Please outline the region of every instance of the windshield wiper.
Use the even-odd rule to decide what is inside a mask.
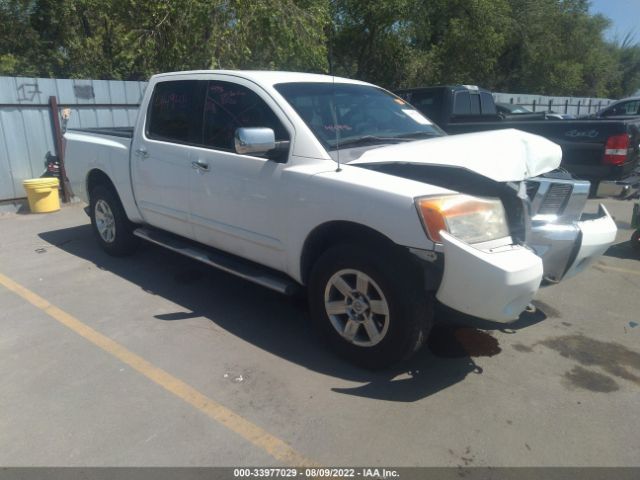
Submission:
[[[436,133],[430,132],[426,132],[422,131],[424,132],[415,132],[398,135],[396,138],[405,140],[410,139],[415,139],[441,136],[441,135]]]
[[[367,135],[361,137],[349,139],[342,141],[338,142],[338,144],[333,146],[334,148],[341,147],[339,148],[348,147],[370,145],[381,143],[394,143],[411,141],[411,138],[403,138],[402,136],[386,137],[382,137],[371,135]]]

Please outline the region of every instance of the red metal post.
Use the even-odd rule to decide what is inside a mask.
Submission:
[[[64,161],[64,146],[62,137],[62,133],[60,125],[60,119],[57,98],[54,96],[49,96],[49,104],[52,121],[56,154],[58,157],[60,164],[60,177],[62,192],[63,202],[67,203],[70,199],[70,194]]]

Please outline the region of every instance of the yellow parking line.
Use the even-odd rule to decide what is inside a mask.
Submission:
[[[615,271],[630,274],[636,275],[640,275],[640,271],[616,267],[612,267],[607,265],[599,264],[595,265],[594,264],[594,268],[600,268],[606,270]]]
[[[16,294],[74,332],[134,369],[166,390],[194,407],[212,419],[221,424],[263,450],[279,461],[292,466],[314,466],[317,464],[295,450],[285,442],[227,408],[214,401],[186,383],[130,351],[115,341],[100,333],[26,288],[0,273],[0,284]]]

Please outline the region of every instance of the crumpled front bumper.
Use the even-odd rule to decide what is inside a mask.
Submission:
[[[600,203],[597,215],[583,215],[581,221],[568,224],[556,223],[534,222],[531,229],[531,236],[527,243],[543,261],[545,279],[555,283],[565,278],[569,278],[583,270],[595,259],[602,255],[615,240],[617,229],[614,221],[604,206]]]
[[[516,319],[530,302],[540,286],[543,273],[542,259],[525,246],[512,245],[486,250],[479,249],[460,240],[446,232],[442,231],[444,251],[444,266],[442,279],[435,297],[442,303],[462,313],[489,320],[507,322]]]
[[[482,249],[464,242],[445,231],[441,231],[444,260],[442,276],[436,295],[440,302],[457,311],[484,319],[501,322],[509,322],[516,319],[531,301],[539,288],[543,277],[555,281],[572,276],[581,271],[595,259],[602,255],[615,239],[617,229],[615,223],[604,206],[600,205],[598,213],[594,215],[583,215],[582,220],[569,224],[542,224],[533,226],[531,240],[527,246],[509,245],[487,249]]]

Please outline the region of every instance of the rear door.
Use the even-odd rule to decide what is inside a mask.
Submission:
[[[190,161],[191,150],[202,142],[202,118],[206,80],[165,80],[156,83],[149,104],[145,124],[139,133],[134,136],[132,147],[132,180],[138,206],[145,221],[151,225],[183,236],[192,237],[193,232],[189,219],[189,184],[193,171]]]

